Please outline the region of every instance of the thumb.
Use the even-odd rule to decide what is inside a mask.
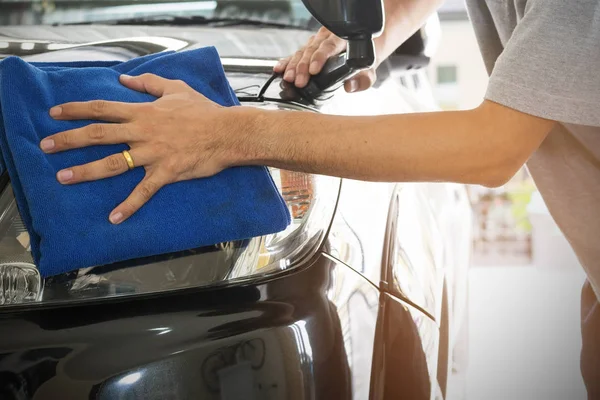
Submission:
[[[375,83],[376,79],[376,74],[375,69],[372,68],[367,70],[362,71],[344,83],[345,88],[346,92],[351,93],[363,91],[368,89]]]
[[[119,79],[121,84],[133,90],[150,94],[156,97],[161,97],[169,93],[177,84],[183,82],[166,79],[153,74],[146,73],[138,76],[121,75]]]

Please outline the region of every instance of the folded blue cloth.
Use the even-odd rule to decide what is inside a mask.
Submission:
[[[109,212],[127,197],[144,176],[144,168],[138,168],[113,178],[67,186],[60,185],[55,176],[58,170],[100,159],[127,149],[126,145],[95,146],[48,155],[39,149],[41,139],[52,134],[86,125],[96,121],[54,121],[47,112],[52,106],[66,102],[98,99],[129,102],[147,102],[155,100],[153,96],[130,90],[118,82],[119,74],[139,75],[145,73],[153,73],[169,79],[181,79],[210,99],[224,106],[240,105],[226,78],[216,50],[211,47],[180,53],[162,53],[121,63],[116,62],[44,63],[30,64],[14,56],[0,61],[0,143],[4,164],[8,170],[19,209],[30,236],[33,257],[42,275],[49,276],[85,267],[103,265],[120,261],[178,251],[278,232],[286,228],[290,221],[289,212],[266,167],[238,167],[228,169],[213,177],[175,183],[162,188],[144,207],[121,225],[112,225],[108,220]]]

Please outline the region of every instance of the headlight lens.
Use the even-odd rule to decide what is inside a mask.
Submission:
[[[294,172],[271,168],[270,172],[290,211],[292,222],[285,231],[242,241],[229,242],[207,247],[104,266],[83,269],[47,278],[41,279],[29,252],[29,238],[19,215],[11,188],[7,187],[0,196],[0,306],[13,304],[58,302],[111,297],[241,282],[274,274],[300,265],[315,254],[324,239],[333,217],[341,182],[338,178]],[[283,107],[263,103],[264,108]]]

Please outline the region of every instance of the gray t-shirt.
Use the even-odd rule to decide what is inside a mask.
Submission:
[[[600,299],[600,0],[467,0],[468,9],[490,79],[485,98],[525,113],[560,122],[529,160],[527,165],[552,215],[574,249]]]

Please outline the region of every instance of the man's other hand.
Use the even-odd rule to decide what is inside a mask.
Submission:
[[[283,74],[283,79],[289,83],[293,83],[300,88],[306,86],[311,76],[319,73],[329,58],[342,52],[346,47],[347,42],[334,34],[325,28],[321,28],[318,33],[310,38],[307,44],[290,57],[280,60],[274,68],[274,72]],[[356,92],[363,91],[371,87],[374,83],[376,79],[375,69],[373,68],[361,72],[345,82],[345,90],[348,92]]]

